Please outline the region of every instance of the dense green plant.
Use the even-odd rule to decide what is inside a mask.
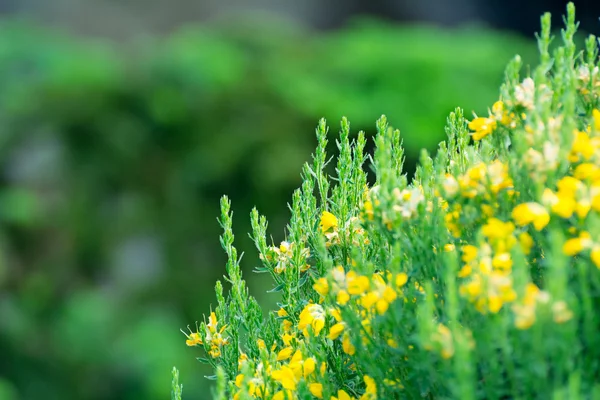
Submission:
[[[438,142],[437,126],[456,103],[470,110],[492,102],[502,75],[501,65],[515,52],[532,53],[533,44],[517,37],[473,28],[441,32],[433,28],[403,28],[374,21],[359,22],[338,32],[314,33],[267,23],[208,26],[187,29],[137,47],[132,43],[114,44],[73,37],[15,21],[0,23],[0,291],[0,391],[13,398],[165,399],[169,381],[164,372],[174,364],[181,366],[188,399],[202,397],[204,381],[191,379],[195,370],[174,326],[185,326],[210,305],[209,288],[219,276],[224,259],[215,245],[219,227],[215,220],[220,193],[229,193],[242,216],[254,205],[268,211],[273,231],[282,231],[286,217],[285,201],[299,181],[298,170],[312,146],[311,126],[320,115],[336,118],[347,112],[358,128],[367,129],[383,110],[406,131],[408,160],[417,159],[418,149]],[[236,244],[252,258],[253,242],[243,236]],[[247,232],[251,228],[244,218],[236,225]]]
[[[411,183],[403,170],[404,154],[400,132],[389,127],[385,116],[378,119],[374,156],[365,155],[366,137],[363,132],[351,140],[349,122],[343,118],[337,146],[339,150],[333,178],[326,173],[328,133],[324,119],[317,127],[318,146],[311,162],[304,165],[302,186],[292,194],[290,221],[281,244],[267,241],[267,220],[254,209],[251,213],[252,237],[260,256],[255,271],[269,275],[278,298],[277,309],[266,311],[250,295],[240,269],[240,255],[234,246],[230,201],[224,196],[221,202],[222,246],[228,257],[226,265],[228,294],[219,280],[216,285],[216,305],[207,319],[185,333],[187,345],[202,347],[207,355],[200,360],[214,367],[218,383],[215,398],[254,399],[384,399],[399,398],[514,399],[523,398],[584,399],[600,397],[600,231],[600,74],[597,38],[589,36],[584,52],[578,52],[573,39],[576,29],[574,5],[569,3],[562,43],[550,55],[550,14],[543,15],[539,38],[540,64],[522,78],[520,56],[509,64],[499,98],[485,115],[467,120],[460,108],[450,114],[446,128],[447,141],[441,143],[434,159],[424,150]],[[368,160],[376,180],[371,186],[363,166]]]

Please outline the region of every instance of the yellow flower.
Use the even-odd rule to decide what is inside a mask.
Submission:
[[[313,286],[314,290],[322,296],[326,296],[329,292],[329,285],[327,279],[323,277],[322,277],[318,279],[317,280]]]
[[[405,273],[400,273],[396,276],[395,280],[395,284],[397,289],[399,289],[401,288],[407,283],[408,279],[408,275]]]
[[[323,309],[320,305],[316,304],[308,304],[303,310],[299,316],[300,320],[298,325],[298,329],[304,332],[304,336],[308,335],[307,327],[311,326],[314,334],[318,336],[320,332],[323,328],[325,323],[325,314]]]
[[[466,263],[468,263],[474,260],[477,256],[478,251],[477,247],[476,247],[472,245],[465,245],[461,247],[463,255],[462,256],[462,260]]]
[[[497,123],[495,119],[487,117],[478,117],[470,122],[468,126],[470,130],[474,131],[473,135],[473,139],[477,141],[480,140],[489,135],[496,129]]]
[[[593,124],[595,132],[600,132],[600,110],[596,109],[595,108],[592,112],[593,119],[594,125]]]
[[[244,380],[244,375],[242,374],[238,374],[236,377],[235,381],[235,385],[239,388],[241,388],[242,384]]]
[[[314,372],[316,367],[316,362],[314,358],[310,357],[310,358],[305,359],[303,363],[303,375],[305,378]]]
[[[532,223],[536,230],[540,231],[549,223],[550,217],[546,209],[540,204],[533,202],[521,204],[515,207],[512,212],[512,217],[517,225],[523,226]]]
[[[492,295],[488,297],[488,308],[490,312],[494,314],[497,313],[502,308],[503,302],[500,296],[496,295]]]
[[[590,256],[592,261],[596,266],[596,267],[600,268],[600,246],[594,246],[594,247],[591,252]]]
[[[342,346],[343,350],[346,354],[353,355],[354,355],[355,351],[355,347],[354,346],[351,342],[350,337],[347,332],[345,333],[342,340]]]
[[[443,245],[443,250],[446,252],[451,252],[455,250],[455,245],[451,243],[450,243]]]
[[[346,274],[346,279],[347,283],[348,293],[352,295],[359,295],[365,292],[370,286],[369,279],[365,276],[359,276],[353,271],[351,271]]]
[[[457,274],[458,277],[462,278],[470,276],[472,272],[472,267],[466,263]]]
[[[342,322],[342,319],[341,314],[338,308],[332,308],[327,311],[329,312],[331,316],[333,316],[336,321],[338,322]]]
[[[302,376],[307,377],[314,372],[316,364],[315,360],[312,358],[303,359],[302,351],[297,350],[290,361],[289,366],[292,370],[297,380],[299,380]]]
[[[366,374],[363,378],[366,385],[366,389],[364,394],[360,397],[360,400],[376,400],[377,398],[377,387],[374,379],[367,375]]]
[[[511,253],[502,253],[495,255],[494,258],[493,257],[492,262],[493,267],[499,269],[507,271],[511,269],[513,264],[510,254]]]
[[[526,232],[524,232],[519,235],[519,242],[521,246],[521,247],[526,255],[530,254],[532,248],[534,244],[533,238]]]
[[[296,390],[296,378],[294,373],[292,369],[288,366],[282,366],[281,369],[272,371],[271,373],[271,377],[282,385],[284,389],[292,390]]]
[[[238,360],[238,369],[241,369],[246,361],[248,360],[248,357],[246,353],[242,352],[241,352],[239,357]]]
[[[593,243],[590,237],[590,234],[586,232],[581,232],[579,237],[569,239],[564,243],[563,248],[563,253],[568,256],[573,256],[578,254],[585,249],[590,247]]]
[[[594,153],[594,146],[593,146],[589,136],[586,132],[575,130],[574,133],[574,139],[572,145],[571,152],[568,158],[570,162],[575,162],[579,161],[582,156],[584,160],[589,160]]]
[[[217,321],[216,314],[213,312],[212,311],[209,317],[209,322],[207,325],[207,327],[211,333],[213,333],[217,331],[217,327],[218,323]]]
[[[372,221],[374,218],[373,204],[372,203],[370,200],[366,200],[363,205],[363,209],[368,219]]]
[[[282,325],[283,330],[287,332],[288,331],[290,331],[293,325],[292,321],[291,321],[287,319],[285,320],[283,320]]]
[[[340,322],[334,325],[330,328],[328,337],[329,339],[334,340],[338,338],[343,332],[345,328],[345,327],[344,323]]]
[[[264,340],[259,338],[258,340],[257,338],[257,345],[260,350],[264,349],[266,348],[266,344],[265,344]]]
[[[186,340],[186,344],[187,346],[191,346],[202,345],[202,340],[199,333],[197,332],[193,332],[188,335],[186,334],[188,339]]]
[[[511,119],[507,111],[503,102],[499,100],[493,104],[492,109],[492,113],[495,119],[501,123],[505,125],[508,125],[511,121]]]
[[[290,346],[291,342],[291,340],[295,338],[295,335],[290,334],[286,332],[287,333],[282,334],[281,336],[285,346]]]
[[[293,350],[293,348],[291,347],[287,347],[278,352],[277,357],[277,361],[282,361],[287,359],[291,357]]]
[[[323,397],[323,385],[319,383],[313,383],[309,384],[309,390],[313,396],[318,397],[316,398],[322,399]]]
[[[322,230],[324,233],[328,231],[333,228],[337,228],[338,224],[338,221],[336,217],[331,213],[325,210],[322,214],[320,221],[320,226]]]
[[[336,296],[336,301],[339,305],[343,305],[347,304],[350,299],[350,296],[347,291],[342,289],[342,290],[339,291]]]
[[[333,396],[332,395],[331,400],[353,400],[353,398],[347,394],[344,390],[340,389],[339,391],[338,389],[337,397]]]
[[[284,317],[288,315],[287,311],[285,309],[281,308],[277,311],[277,315],[280,317]]]
[[[490,218],[487,223],[487,224],[483,226],[482,231],[483,235],[490,239],[502,239],[512,234],[514,230],[514,224],[511,222],[504,222],[496,218]]]
[[[574,177],[580,180],[585,180],[590,179],[594,181],[600,179],[600,168],[594,164],[590,163],[582,163],[576,167],[574,173]]]

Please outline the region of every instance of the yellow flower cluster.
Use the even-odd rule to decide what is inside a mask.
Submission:
[[[295,243],[291,243],[283,240],[279,246],[273,246],[268,248],[268,252],[264,255],[261,254],[261,258],[265,259],[270,262],[275,262],[274,271],[277,274],[281,274],[291,265],[294,255],[294,251]],[[305,247],[300,250],[300,256],[303,261],[300,266],[300,271],[304,272],[311,266],[305,262],[310,256],[310,250]]]
[[[468,278],[460,287],[461,294],[470,300],[480,312],[497,313],[503,305],[517,300],[517,295],[513,287],[511,249],[516,243],[520,243],[524,253],[529,255],[534,241],[526,229],[515,235],[515,227],[526,228],[531,225],[536,231],[541,231],[547,226],[554,215],[568,224],[567,231],[576,233],[563,244],[563,253],[568,256],[576,256],[586,252],[594,264],[600,268],[600,243],[594,240],[588,231],[578,229],[592,210],[600,213],[600,111],[593,109],[593,124],[584,131],[575,131],[568,158],[571,164],[570,173],[559,180],[556,185],[556,190],[545,188],[539,202],[526,202],[516,205],[511,212],[512,221],[505,222],[493,217],[493,209],[481,209],[489,218],[481,231],[486,241],[478,247],[467,245],[462,247],[462,259],[464,264],[458,274],[459,278]],[[483,163],[473,167],[457,180],[448,173],[442,183],[446,197],[450,202],[459,194],[472,200],[478,196],[490,201],[502,189],[510,189],[513,180],[508,176],[506,166],[495,160],[494,170],[503,172],[495,174],[499,179],[483,178],[491,175]],[[513,305],[516,326],[521,330],[529,327],[535,322],[535,305],[540,302],[547,303],[549,298],[545,292],[539,290],[534,284],[530,283],[521,299]],[[459,223],[460,211],[463,206],[450,203],[451,211],[446,214],[446,225],[455,238],[461,235]],[[563,300],[552,303],[556,323],[567,321],[572,314]],[[527,91],[523,89],[521,100],[527,102]],[[481,184],[484,179],[487,184]]]
[[[370,312],[374,309],[380,314],[384,314],[392,303],[396,300],[399,294],[402,294],[401,289],[406,283],[408,279],[406,273],[401,273],[394,276],[390,273],[387,273],[387,282],[380,273],[376,273],[369,277],[363,275],[359,275],[354,271],[349,271],[346,273],[343,266],[338,266],[332,269],[329,279],[325,277],[319,278],[314,285],[314,289],[322,296],[333,295],[337,304],[341,306],[346,306],[351,299],[365,311]]]
[[[342,226],[338,226],[338,220],[336,216],[330,212],[324,211],[321,216],[319,226],[326,239],[326,246],[339,245],[344,241],[355,246],[366,245],[370,243],[365,231],[360,224],[360,219],[357,217],[352,217]]]
[[[227,324],[218,329],[218,323],[216,315],[213,311],[209,316],[209,321],[202,336],[198,331],[186,334],[187,338],[186,343],[189,346],[194,346],[207,344],[209,348],[208,352],[211,357],[216,358],[220,356],[222,347],[228,344],[229,340],[222,335],[227,327]]]
[[[469,129],[473,130],[474,132],[472,136],[475,141],[480,140],[494,132],[499,124],[506,125],[510,125],[514,118],[514,114],[509,115],[502,101],[497,101],[492,107],[488,117],[477,117],[469,123]]]

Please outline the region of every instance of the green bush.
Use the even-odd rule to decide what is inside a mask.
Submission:
[[[175,363],[183,368],[187,396],[201,396],[205,381],[192,379],[194,360],[190,360],[174,326],[185,326],[211,304],[207,289],[220,275],[224,258],[215,248],[218,225],[214,219],[220,193],[229,193],[241,215],[246,215],[253,204],[268,212],[273,227],[282,229],[287,218],[286,199],[300,180],[298,171],[311,147],[310,125],[322,114],[335,119],[347,112],[357,127],[369,131],[376,112],[386,111],[406,134],[408,160],[415,160],[422,145],[431,148],[440,140],[439,124],[456,103],[470,110],[491,102],[502,76],[501,65],[516,52],[531,54],[533,45],[514,36],[472,28],[445,32],[432,28],[402,28],[367,20],[339,31],[323,34],[282,28],[272,23],[223,25],[188,29],[138,47],[79,39],[12,20],[0,24],[0,221],[0,287],[0,375],[5,376],[1,389],[17,398],[157,399],[167,397],[168,383],[164,373]],[[237,245],[251,257],[255,254],[250,238],[242,238]],[[250,231],[250,225],[240,218],[240,229]]]
[[[367,139],[363,131],[351,140],[348,119],[342,119],[335,160],[327,155],[328,130],[324,119],[319,124],[313,162],[303,165],[301,186],[292,195],[290,220],[282,242],[269,240],[267,219],[254,208],[251,213],[252,238],[260,256],[255,271],[270,276],[277,303],[273,309],[259,306],[242,277],[239,254],[234,244],[230,199],[221,199],[221,245],[227,255],[226,270],[227,294],[221,281],[216,281],[216,305],[203,322],[185,332],[188,346],[204,349],[201,361],[214,367],[217,384],[213,398],[292,400],[296,399],[365,400],[405,398],[410,399],[595,399],[600,397],[600,72],[597,38],[591,35],[580,53],[574,41],[576,28],[574,4],[568,4],[562,43],[550,55],[550,14],[543,15],[539,38],[540,64],[521,77],[522,61],[518,56],[508,65],[498,101],[484,115],[467,120],[460,108],[450,114],[446,125],[447,141],[441,142],[434,158],[424,151],[411,181],[403,170],[404,154],[400,132],[389,127],[385,116],[378,119],[374,155],[365,154]],[[370,184],[364,165],[368,160],[376,179]],[[330,177],[325,168],[329,160],[335,164],[335,175]]]

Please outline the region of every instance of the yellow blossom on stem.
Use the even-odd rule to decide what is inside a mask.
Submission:
[[[587,132],[575,130],[573,134],[574,134],[574,138],[571,149],[571,152],[568,158],[570,162],[577,162],[582,158],[585,160],[589,160],[592,156],[594,152],[594,147]]]
[[[338,220],[337,219],[333,214],[327,211],[324,211],[320,219],[320,225],[319,225],[323,233],[324,233],[330,230],[330,229],[337,228],[338,224]]]
[[[596,109],[595,108],[592,112],[593,120],[594,124],[593,125],[594,129],[596,132],[600,132],[600,110]]]
[[[451,243],[449,243],[444,245],[443,250],[446,252],[451,252],[455,250],[455,245]]]
[[[470,130],[474,131],[472,136],[474,140],[478,141],[489,135],[496,129],[497,123],[495,119],[488,117],[478,117],[467,124]]]
[[[285,309],[281,308],[277,311],[277,315],[280,317],[284,317],[288,315],[287,311]]]
[[[343,350],[346,354],[353,355],[354,355],[355,351],[355,347],[354,346],[351,342],[349,334],[345,332],[342,341],[342,346]]]
[[[372,221],[374,218],[373,204],[372,203],[370,200],[366,200],[363,205],[363,210],[368,219]]]
[[[188,335],[186,333],[187,337],[186,344],[188,346],[193,346],[200,345],[202,344],[202,340],[199,333],[197,332],[193,332]]]
[[[526,255],[530,254],[532,248],[534,244],[533,238],[526,232],[522,232],[518,237],[521,247]]]
[[[367,375],[366,374],[363,378],[366,385],[366,389],[364,394],[360,397],[360,400],[376,400],[377,398],[377,388],[376,383],[374,379]]]
[[[322,277],[318,279],[317,280],[313,286],[313,287],[317,293],[318,293],[322,296],[326,296],[329,292],[329,285],[327,279],[323,277]]]
[[[370,286],[369,279],[365,276],[359,276],[353,271],[349,271],[346,275],[346,279],[347,283],[348,293],[352,295],[359,295],[365,292]]]
[[[580,180],[588,180],[596,181],[600,179],[600,167],[592,163],[582,163],[576,167],[574,173],[574,177]]]
[[[335,324],[330,328],[328,338],[332,340],[334,340],[338,338],[343,332],[345,328],[345,324],[341,322],[339,322]]]
[[[296,390],[296,378],[294,372],[289,366],[285,365],[281,367],[281,369],[271,371],[271,377],[282,385],[284,389],[292,390]]]
[[[322,399],[323,397],[323,385],[320,383],[310,383],[309,386],[309,390],[313,396],[317,397],[318,399]]]
[[[272,398],[271,400],[287,400],[295,398],[292,390],[283,390],[276,393],[275,394]]]
[[[591,247],[592,243],[591,237],[589,233],[584,231],[580,233],[579,237],[575,238],[568,239],[563,246],[563,253],[568,256],[573,256],[578,254],[585,249]]]
[[[396,276],[395,280],[395,284],[397,289],[399,289],[401,288],[407,283],[408,279],[408,275],[405,273],[400,273]]]
[[[348,393],[341,389],[339,391],[338,389],[337,397],[333,396],[332,395],[331,400],[355,400],[351,396],[347,394]]]
[[[277,361],[282,361],[287,359],[291,357],[293,350],[293,348],[291,347],[287,347],[278,352],[277,357]]]
[[[482,231],[483,235],[490,239],[501,239],[505,238],[513,233],[515,227],[512,222],[504,222],[496,218],[490,218],[487,223],[487,224],[483,226]]]
[[[600,246],[596,245],[597,246],[594,246],[590,254],[591,259],[595,266],[600,269]]]
[[[304,336],[308,336],[307,326],[311,326],[313,331],[314,335],[318,336],[320,332],[323,328],[325,324],[325,314],[323,309],[320,305],[316,304],[308,304],[301,313],[299,317],[298,329],[304,332]]]
[[[522,226],[532,223],[536,230],[540,231],[549,223],[550,217],[546,209],[540,204],[533,202],[521,204],[515,207],[512,212],[512,217],[517,225]]]
[[[462,260],[466,263],[468,263],[472,261],[477,257],[478,251],[477,247],[476,247],[472,245],[465,245],[461,247],[462,253]]]
[[[492,109],[492,113],[495,119],[499,122],[504,125],[508,125],[511,121],[511,117],[506,109],[504,102],[503,103],[500,99],[493,104]]]

